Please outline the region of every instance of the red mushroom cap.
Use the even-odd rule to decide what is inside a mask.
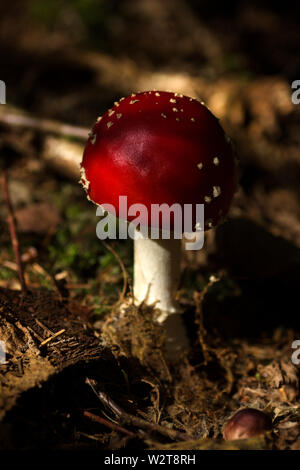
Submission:
[[[127,196],[128,207],[137,203],[144,204],[151,214],[151,204],[194,204],[205,204],[205,229],[210,228],[216,225],[228,212],[237,185],[237,172],[232,146],[217,119],[205,106],[195,99],[176,93],[157,91],[148,91],[122,98],[95,123],[85,148],[82,164],[82,182],[91,200],[100,205],[106,203],[113,204],[118,215],[119,196]]]

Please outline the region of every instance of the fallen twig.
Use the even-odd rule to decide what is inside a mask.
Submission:
[[[53,336],[54,334],[55,333],[51,330],[39,320],[35,318],[35,322],[49,335],[47,336]]]
[[[27,326],[27,328],[30,332],[31,333],[41,342],[45,341],[44,340],[42,337],[29,326]]]
[[[131,415],[126,412],[120,407],[104,392],[98,389],[97,382],[94,380],[86,378],[86,382],[92,389],[101,402],[114,413],[119,420],[127,424],[153,432],[156,432],[169,438],[176,441],[183,441],[190,440],[191,436],[175,430],[164,427],[158,424],[149,422],[141,418]]]
[[[115,431],[117,431],[127,435],[131,437],[136,437],[136,434],[124,428],[123,427],[111,422],[88,411],[84,411],[83,415],[89,418],[93,421],[97,422]]]
[[[9,113],[0,113],[0,122],[3,123],[15,126],[20,127],[32,128],[38,131],[57,134],[69,137],[75,137],[83,140],[87,139],[89,130],[86,128],[71,125],[48,119],[31,117],[26,115]]]
[[[43,346],[51,341],[55,338],[60,335],[66,331],[65,329],[62,329],[56,333],[52,336],[43,341],[40,345],[41,346]]]
[[[25,294],[27,290],[26,282],[25,281],[22,262],[19,249],[19,245],[17,233],[17,225],[10,197],[8,185],[8,179],[6,170],[4,168],[1,180],[5,204],[6,204],[8,215],[8,222],[11,239],[14,253],[16,262],[18,269],[18,274],[21,286],[22,294]]]

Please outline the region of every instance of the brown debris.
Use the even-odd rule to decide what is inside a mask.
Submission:
[[[61,218],[56,208],[52,205],[48,203],[41,203],[33,203],[22,209],[16,210],[16,218],[18,223],[18,227],[19,231],[24,233],[28,232],[35,233],[40,235],[47,234],[52,231],[56,230],[61,221]]]
[[[124,303],[117,311],[113,310],[112,314],[107,316],[105,321],[102,326],[102,336],[105,343],[114,349],[116,356],[121,356],[137,358],[141,364],[165,380],[172,380],[170,372],[162,352],[162,345],[164,341],[163,330],[159,325],[154,323],[152,319],[155,310],[150,306],[142,305],[139,307],[134,306],[129,299],[128,304]]]
[[[24,392],[45,382],[53,375],[58,373],[64,369],[81,361],[87,362],[97,359],[103,349],[94,335],[86,329],[83,321],[78,321],[78,317],[74,317],[68,312],[68,308],[59,301],[56,296],[48,291],[38,290],[28,294],[19,305],[12,301],[18,294],[4,290],[0,290],[0,339],[5,342],[6,352],[8,358],[5,364],[1,366],[0,385],[1,392],[0,397],[0,420],[14,405],[18,397]],[[64,326],[64,338],[63,343],[59,344],[61,329],[48,338],[43,338],[46,330],[44,324],[47,324],[46,331],[55,331]]]

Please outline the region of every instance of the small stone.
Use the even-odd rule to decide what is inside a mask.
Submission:
[[[272,422],[270,417],[261,411],[256,409],[246,408],[239,411],[231,418],[227,422],[224,428],[223,433],[226,440],[236,440],[247,439],[264,433],[272,428]]]

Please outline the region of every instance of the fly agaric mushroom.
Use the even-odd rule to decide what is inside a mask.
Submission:
[[[143,204],[150,215],[152,204],[167,204],[169,208],[174,204],[179,204],[182,208],[186,204],[204,204],[205,218],[205,230],[212,228],[227,214],[236,188],[237,176],[235,160],[230,142],[216,118],[204,105],[195,99],[176,93],[157,91],[149,91],[131,95],[118,101],[95,123],[85,148],[81,169],[81,181],[90,199],[98,205],[113,204],[118,218],[119,196],[127,196],[128,207],[137,204]],[[174,297],[179,282],[180,266],[181,240],[174,237],[154,239],[140,236],[134,242],[134,298],[136,303],[154,304],[160,313],[156,320],[167,327],[166,337],[170,348],[181,350],[187,343],[178,305]],[[197,223],[193,210],[193,231]],[[148,219],[141,222],[151,226]],[[127,221],[132,221],[134,217],[127,216]],[[164,229],[159,221],[159,229]]]

